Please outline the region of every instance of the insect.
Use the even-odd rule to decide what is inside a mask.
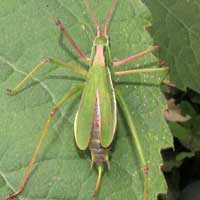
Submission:
[[[61,99],[51,110],[32,158],[17,191],[7,196],[4,200],[8,200],[18,196],[23,190],[29,177],[35,162],[52,120],[59,108],[69,99],[76,94],[81,92],[82,94],[78,110],[74,122],[74,126],[75,140],[77,147],[81,150],[89,149],[91,153],[91,164],[96,166],[98,173],[95,190],[93,195],[96,196],[99,190],[102,176],[105,167],[110,168],[109,157],[109,152],[115,135],[117,120],[117,102],[123,112],[133,136],[141,163],[144,167],[144,195],[143,199],[147,200],[148,196],[148,167],[144,157],[142,148],[136,132],[133,125],[133,121],[121,94],[119,90],[114,87],[116,83],[115,81],[118,76],[123,76],[140,73],[163,71],[168,71],[167,67],[159,68],[137,69],[122,71],[116,71],[117,67],[124,65],[154,51],[159,50],[159,46],[154,46],[148,49],[118,61],[112,61],[108,29],[112,15],[117,3],[117,0],[113,0],[106,19],[103,30],[100,26],[87,0],[83,0],[86,8],[96,28],[97,32],[92,45],[91,56],[87,57],[84,53],[78,46],[72,38],[66,28],[64,28],[60,20],[55,16],[55,22],[57,27],[63,34],[74,50],[89,67],[88,71],[80,67],[72,66],[54,58],[47,58],[34,67],[31,72],[12,89],[6,89],[10,93],[16,93],[21,87],[35,72],[48,63],[53,63],[72,71],[82,76],[86,79],[84,84],[73,88],[64,95]]]

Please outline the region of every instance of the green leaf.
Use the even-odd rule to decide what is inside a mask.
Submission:
[[[152,35],[155,42],[161,46],[161,57],[171,69],[171,78],[178,88],[185,90],[188,87],[200,93],[199,75],[200,71],[200,41],[199,37],[200,31],[200,25],[199,21],[200,15],[200,1],[176,0],[155,0],[153,1],[143,0],[148,7],[152,15],[153,20]]]
[[[23,77],[38,63],[45,57],[54,57],[72,64],[84,67],[68,43],[56,27],[53,20],[53,16],[59,17],[82,50],[89,56],[94,36],[96,31],[86,11],[82,1],[65,0],[51,1],[20,1],[14,0],[12,1],[2,1],[0,9],[0,89],[0,111],[1,115],[0,120],[0,200],[17,189],[21,179],[33,153],[50,110],[69,89],[83,82],[83,78],[62,68],[58,68],[54,65],[49,64],[36,74],[32,78],[16,95],[7,95],[5,91],[7,87],[14,87],[19,80]],[[90,156],[88,152],[80,152],[74,141],[73,124],[75,115],[80,99],[80,94],[67,102],[65,106],[61,108],[53,121],[30,177],[22,193],[17,199],[35,199],[39,200],[46,199],[93,199],[92,195],[94,190],[97,174],[96,169],[90,170]],[[155,200],[157,194],[168,192],[164,177],[160,169],[162,161],[160,152],[161,148],[172,146],[172,138],[162,113],[166,107],[164,98],[160,90],[159,84],[163,79],[163,73],[150,73],[140,75],[128,76],[117,81],[122,82],[118,87],[122,93],[134,120],[149,169],[149,200]],[[97,199],[115,200],[122,199],[138,200],[143,198],[143,169],[134,143],[122,112],[119,109],[119,115],[116,139],[110,152],[111,170],[104,173],[99,195]],[[152,46],[153,42],[149,34],[144,30],[144,26],[149,23],[150,14],[145,6],[138,0],[124,1],[119,1],[109,28],[112,55],[114,59],[123,58]],[[90,1],[93,10],[102,25],[111,1]],[[153,55],[149,55],[128,64],[124,68],[133,68],[156,67],[158,62]]]

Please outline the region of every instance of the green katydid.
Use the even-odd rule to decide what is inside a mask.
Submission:
[[[115,71],[116,68],[159,49],[159,46],[154,46],[146,50],[118,61],[113,62],[111,56],[110,49],[110,45],[108,33],[108,28],[117,0],[113,0],[106,19],[103,30],[101,28],[87,1],[88,0],[83,0],[87,10],[97,30],[97,33],[94,39],[90,58],[87,57],[74,41],[59,19],[55,17],[56,26],[64,35],[75,51],[86,64],[90,66],[88,71],[76,66],[72,66],[54,58],[48,58],[36,65],[30,73],[12,89],[8,89],[9,94],[17,92],[24,83],[39,69],[47,63],[54,63],[61,67],[65,68],[83,76],[86,81],[84,85],[78,86],[70,90],[52,109],[47,120],[35,151],[23,178],[17,191],[7,196],[5,200],[13,198],[19,195],[23,190],[32,170],[33,164],[34,164],[51,122],[57,111],[66,101],[77,93],[82,92],[81,100],[75,119],[74,124],[75,140],[77,145],[80,150],[84,150],[89,149],[91,152],[91,157],[92,165],[95,164],[98,172],[98,176],[94,193],[95,197],[99,190],[101,180],[104,169],[104,163],[106,163],[108,169],[110,168],[109,159],[109,150],[112,144],[115,133],[117,121],[117,103],[118,103],[125,116],[130,129],[132,133],[141,163],[144,167],[144,200],[148,200],[148,167],[144,157],[143,151],[135,129],[133,123],[131,116],[123,99],[123,98],[118,90],[114,88],[116,77],[139,73],[162,71],[168,71],[167,67],[159,68],[137,69],[122,71]]]

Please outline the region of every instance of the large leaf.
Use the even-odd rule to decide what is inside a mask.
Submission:
[[[13,86],[43,58],[51,56],[76,65],[83,66],[73,52],[68,43],[59,32],[53,23],[53,16],[57,16],[61,19],[81,48],[89,55],[95,31],[90,18],[85,10],[82,1],[65,0],[49,1],[45,0],[41,1],[37,0],[21,1],[15,0],[11,1],[2,1],[0,11],[0,88],[0,111],[1,115],[0,120],[0,200],[9,193],[16,191],[23,174],[30,160],[49,112],[53,106],[69,89],[83,81],[81,77],[64,69],[57,68],[53,65],[49,64],[36,74],[31,80],[18,94],[12,96],[5,94],[5,89]],[[90,171],[90,159],[89,154],[78,151],[74,141],[73,128],[73,121],[80,99],[80,95],[68,101],[64,107],[60,109],[53,122],[36,163],[26,186],[19,199],[92,199],[97,174],[95,170]],[[171,136],[162,114],[165,107],[165,102],[159,87],[164,74],[156,73],[124,77],[118,81],[122,82],[118,87],[124,97],[133,118],[135,126],[139,134],[140,140],[150,171],[149,183],[150,187],[149,192],[150,200],[155,200],[158,193],[162,193],[167,191],[165,180],[163,175],[159,168],[162,161],[160,153],[161,149],[172,145]],[[102,184],[98,198],[102,200],[121,199],[141,200],[143,195],[143,167],[141,163],[123,114],[119,111],[119,115],[116,141],[113,145],[111,156],[111,170],[104,173]],[[153,41],[144,29],[145,25],[149,23],[150,14],[144,5],[138,0],[119,1],[110,26],[112,56],[116,59],[122,58],[153,45]],[[90,1],[95,13],[102,24],[111,1]],[[126,68],[155,67],[158,62],[152,54],[126,66]]]
[[[184,0],[157,0],[151,1],[147,0],[143,0],[147,5],[149,9],[152,14],[153,20],[152,34],[155,41],[157,43],[161,46],[161,57],[165,60],[166,64],[170,66],[171,72],[171,77],[173,82],[176,83],[177,87],[184,90],[188,87],[200,93],[199,75],[200,71],[200,40],[199,36],[200,32],[200,2],[197,0],[192,1]]]

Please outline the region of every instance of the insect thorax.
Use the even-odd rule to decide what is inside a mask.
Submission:
[[[96,37],[94,41],[93,46],[92,53],[93,51],[91,58],[92,56],[91,60],[92,62],[90,63],[94,66],[100,66],[104,67],[107,66],[109,67],[111,63],[110,51],[109,44],[109,38],[108,38],[104,36],[99,36],[101,37]]]

